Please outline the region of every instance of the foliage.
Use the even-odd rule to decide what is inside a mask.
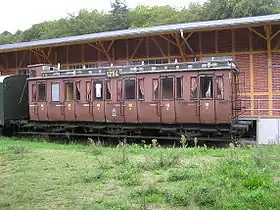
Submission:
[[[27,148],[20,144],[13,144],[15,145],[11,145],[7,148],[12,152],[10,153],[17,154],[25,153],[29,150]]]
[[[204,4],[194,3],[190,3],[189,5],[182,8],[176,8],[169,6],[153,6],[139,5],[129,10],[125,0],[116,0],[111,3],[111,10],[107,13],[96,10],[90,10],[82,9],[76,14],[68,14],[67,17],[52,21],[46,21],[41,23],[35,24],[30,28],[24,31],[17,31],[14,35],[5,30],[0,36],[0,44],[29,41],[68,36],[92,33],[106,31],[159,25],[206,20],[212,20],[228,18],[233,18],[251,16],[266,15],[280,12],[280,5],[279,0],[207,0]]]

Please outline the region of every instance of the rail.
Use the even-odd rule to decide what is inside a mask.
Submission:
[[[262,116],[266,116],[261,114],[261,112],[268,111],[266,112],[273,111],[279,111],[280,114],[280,98],[276,99],[240,99],[237,101],[241,102],[241,111],[240,115],[244,114],[244,112],[253,112],[258,114],[256,116],[255,114],[252,116],[255,116],[259,118]],[[275,106],[276,103],[279,108],[275,108],[269,109],[269,102],[272,101],[272,104]],[[243,103],[242,102],[248,103],[248,107],[245,107]],[[253,103],[253,108],[251,108],[251,105],[252,101]],[[264,101],[265,103],[265,104],[263,103]],[[267,116],[269,116],[268,113]],[[250,108],[248,108],[249,106]]]
[[[119,76],[119,74],[138,73],[142,72],[145,73],[151,72],[170,71],[184,71],[188,70],[193,71],[197,70],[218,69],[233,69],[237,70],[237,65],[234,61],[229,59],[230,60],[224,60],[202,61],[197,62],[177,63],[159,64],[139,65],[129,66],[131,65],[125,66],[113,66],[109,67],[91,68],[87,68],[67,70],[61,70],[54,67],[48,67],[47,65],[41,73],[41,77],[56,76],[79,75],[88,75],[86,74],[95,75],[106,75],[110,77]]]

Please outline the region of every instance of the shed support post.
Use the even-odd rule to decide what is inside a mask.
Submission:
[[[267,48],[267,56],[268,74],[268,83],[269,101],[269,116],[272,116],[273,114],[272,110],[273,108],[273,104],[272,97],[273,99],[272,92],[272,67],[271,69],[272,63],[272,59],[271,42],[271,29],[270,25],[265,25],[267,26],[264,26],[266,36]]]
[[[249,52],[250,50],[249,59],[249,67],[250,83],[250,108],[251,110],[250,115],[253,116],[254,116],[255,112],[254,114],[254,73],[253,56],[252,51],[253,47],[252,36],[252,31],[249,30]]]

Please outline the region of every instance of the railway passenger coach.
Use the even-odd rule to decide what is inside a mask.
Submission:
[[[231,122],[236,122],[240,108],[238,101],[238,68],[232,60],[220,61],[180,63],[114,67],[88,69],[64,70],[48,65],[37,65],[29,66],[28,71],[29,76],[27,80],[28,86],[29,120],[10,123],[10,127],[16,126],[16,132],[20,134],[41,135],[59,135],[97,137],[135,138],[142,139],[177,139],[182,134],[204,140],[229,140],[238,133]]]

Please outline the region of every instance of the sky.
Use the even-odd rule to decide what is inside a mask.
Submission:
[[[0,33],[6,30],[13,33],[18,30],[24,30],[30,27],[34,24],[49,20],[53,20],[61,18],[66,17],[68,13],[74,14],[81,9],[96,9],[106,11],[110,10],[110,4],[111,0],[47,0],[43,1],[33,0],[4,0],[1,2],[0,23]],[[177,7],[181,7],[187,5],[191,2],[203,2],[206,0],[126,0],[129,8],[133,8],[139,4],[146,5],[169,5]]]

